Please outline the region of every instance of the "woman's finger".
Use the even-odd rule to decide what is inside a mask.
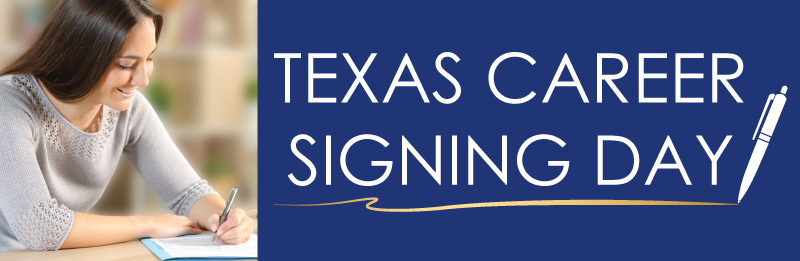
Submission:
[[[235,244],[237,239],[242,235],[248,224],[245,224],[244,219],[243,222],[238,224],[230,229],[226,231],[218,237],[220,238],[227,243]]]
[[[250,237],[251,238],[253,230],[251,226],[250,232],[246,234],[248,235],[247,236],[244,241],[245,242],[249,241]]]
[[[243,218],[246,217],[243,210],[239,208],[235,209],[233,209],[228,213],[228,217],[225,222],[221,223],[217,232],[218,235],[221,236],[227,231],[240,224]]]
[[[247,226],[244,232],[240,237],[239,239],[239,243],[244,243],[248,241],[252,233],[252,227],[250,224],[250,222],[248,222]]]
[[[247,217],[242,221],[244,222],[240,225],[243,229],[238,238],[238,243],[245,243],[252,233],[252,221],[253,220],[248,217]]]
[[[201,233],[202,231],[201,229],[197,228],[192,228],[191,233],[191,234],[196,235]]]
[[[244,240],[252,230],[252,220],[248,217],[244,217],[241,223],[231,229],[223,234],[219,237],[226,243],[233,244],[237,244],[242,243],[246,240]]]
[[[218,214],[213,214],[208,220],[209,225],[209,229],[213,232],[217,232],[216,231],[219,226],[219,223],[218,225],[220,215]]]

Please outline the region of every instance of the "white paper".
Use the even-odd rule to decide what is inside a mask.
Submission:
[[[179,237],[156,239],[151,240],[161,247],[166,252],[172,256],[177,258],[184,257],[250,257],[257,258],[257,235],[253,234],[247,242],[236,245],[227,244],[219,242],[211,243],[212,233],[207,236],[201,236]]]

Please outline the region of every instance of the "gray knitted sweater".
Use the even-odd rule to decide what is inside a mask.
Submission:
[[[163,199],[176,215],[187,215],[192,204],[200,197],[216,193],[205,181],[200,179],[170,138],[149,102],[137,91],[128,110],[121,112],[104,106],[101,127],[97,133],[86,133],[74,127],[56,110],[34,78],[29,75],[7,75],[0,78],[0,252],[29,248],[35,250],[56,250],[61,246],[69,233],[74,220],[74,212],[86,212],[98,201],[108,184],[121,156],[125,156],[153,190]]]

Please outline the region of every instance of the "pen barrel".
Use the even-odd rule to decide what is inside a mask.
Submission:
[[[740,188],[739,196],[739,200],[741,200],[750,186],[759,167],[768,146],[767,142],[761,140],[757,140],[756,144],[745,172]]]
[[[761,133],[771,137],[772,136],[777,123],[786,102],[786,96],[782,94],[777,94],[774,99],[762,127]]]
[[[227,220],[227,216],[231,207],[233,201],[238,190],[239,189],[233,188],[232,188],[229,195],[226,205],[220,217],[220,226]]]

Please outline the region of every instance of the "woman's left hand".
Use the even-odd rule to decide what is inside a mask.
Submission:
[[[229,244],[238,244],[247,242],[250,238],[253,231],[252,219],[246,215],[244,210],[239,208],[234,209],[230,209],[227,219],[220,227],[219,222],[221,213],[214,214],[208,219],[212,231],[217,233],[217,241]]]

